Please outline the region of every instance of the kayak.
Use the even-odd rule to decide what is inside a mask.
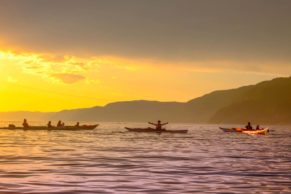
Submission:
[[[224,128],[220,127],[221,130],[225,132],[239,132],[252,135],[260,134],[263,135],[267,134],[269,131],[269,129],[267,128],[258,129],[254,130],[249,130],[242,128]]]
[[[131,132],[143,132],[158,133],[186,133],[189,131],[187,130],[169,130],[165,129],[159,130],[152,128],[130,128],[126,127],[124,128]]]
[[[239,132],[235,129],[237,128],[224,128],[220,127],[221,130],[225,132]]]
[[[266,135],[269,131],[269,129],[267,128],[263,128],[265,129],[251,130],[243,130],[242,133],[245,133],[251,135]]]
[[[32,126],[27,128],[21,127],[16,127],[12,126],[6,127],[0,127],[0,130],[6,129],[13,130],[66,130],[70,131],[81,130],[92,130],[99,126],[98,124],[94,125],[90,125],[74,126],[69,126],[55,127],[39,126]]]

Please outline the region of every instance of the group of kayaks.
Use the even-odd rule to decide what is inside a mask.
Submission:
[[[269,134],[269,129],[267,128],[258,129],[250,130],[242,128],[224,128],[220,127],[221,130],[225,132],[231,132],[242,133],[250,135],[266,135],[268,132]],[[140,132],[147,133],[145,132],[152,133],[186,133],[189,131],[187,130],[170,130],[166,129],[158,130],[154,128],[134,128],[124,127],[130,132]]]
[[[267,128],[251,130],[249,130],[241,128],[224,128],[220,127],[221,130],[225,132],[234,132],[247,134],[252,135],[266,135],[269,131],[269,129]],[[166,129],[158,130],[154,128],[134,128],[124,127],[130,132],[141,132],[158,133],[186,133],[189,131],[187,130],[170,130]]]
[[[52,130],[58,130],[63,131],[61,130],[69,131],[88,130],[93,130],[99,126],[98,124],[94,124],[96,125],[91,125],[73,126],[66,126],[56,127],[38,126],[20,127],[11,126],[5,127],[0,127],[0,130],[4,129],[11,130]],[[124,127],[130,132],[140,132],[147,133],[145,132],[154,133],[186,133],[189,131],[187,130],[170,130],[166,129],[158,130],[154,128],[132,128]]]
[[[9,125],[8,127],[1,127],[0,129],[21,130],[64,130],[68,131],[87,130],[93,130],[99,126],[100,125],[96,124],[94,125],[90,125],[70,126],[53,127],[43,126],[37,126],[21,127],[17,127],[13,125]],[[147,128],[133,128],[125,127],[126,130],[130,132],[152,133],[173,133],[184,134],[189,132],[185,129],[181,130],[175,130],[163,129],[157,130],[159,129],[149,127]],[[268,128],[256,129],[252,130],[241,128],[226,128],[220,127],[221,130],[225,132],[229,132],[242,133],[252,135],[265,135],[270,132]]]
[[[72,126],[54,126],[50,127],[46,126],[37,126],[21,127],[17,127],[13,125],[9,125],[8,127],[1,127],[0,129],[20,130],[66,130],[70,131],[83,130],[93,130],[99,126],[100,125],[96,124],[94,125],[90,125]]]

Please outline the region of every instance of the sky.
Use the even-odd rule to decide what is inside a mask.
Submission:
[[[228,89],[256,83],[278,77],[291,76],[291,1],[285,0],[142,0],[0,0],[0,111],[17,111],[21,110],[38,111],[54,111],[86,107],[101,106],[111,102],[144,99],[144,100],[175,101],[185,102],[215,90]]]

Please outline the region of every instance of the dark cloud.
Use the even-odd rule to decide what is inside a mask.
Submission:
[[[96,55],[117,55],[129,57],[152,58],[175,61],[230,60],[261,62],[269,61],[280,62],[286,65],[290,65],[291,57],[290,53],[291,47],[291,1],[287,0],[172,0],[146,0],[142,1],[134,0],[59,0],[55,1],[47,0],[0,0],[0,24],[1,28],[0,35],[12,43],[24,45],[32,49],[56,52],[81,53]]]

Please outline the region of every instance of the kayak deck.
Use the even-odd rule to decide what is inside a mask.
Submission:
[[[96,125],[92,125],[76,126],[71,126],[55,127],[39,126],[32,126],[27,128],[21,127],[0,127],[0,130],[66,130],[70,131],[81,130],[93,130],[100,125],[97,124]]]
[[[126,127],[124,128],[131,132],[142,132],[146,133],[144,132],[157,133],[186,133],[189,131],[187,130],[169,130],[165,129],[159,130],[152,128],[132,128]]]
[[[245,133],[251,135],[266,135],[269,131],[269,129],[267,128],[263,128],[265,129],[253,130],[243,130],[242,133]]]

